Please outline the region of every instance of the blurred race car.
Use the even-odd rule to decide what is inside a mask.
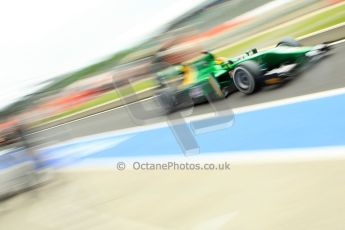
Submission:
[[[276,47],[265,51],[259,52],[255,49],[250,50],[243,55],[238,57],[228,59],[220,57],[216,57],[212,54],[207,52],[200,58],[193,62],[172,67],[158,73],[158,80],[161,85],[161,89],[157,91],[157,96],[164,111],[169,113],[179,108],[189,106],[207,101],[225,98],[231,93],[235,91],[239,91],[245,94],[252,94],[262,86],[281,83],[286,78],[294,75],[298,69],[306,64],[319,59],[324,56],[329,50],[329,45],[322,44],[311,47],[302,47],[299,42],[291,38],[287,38],[278,43]]]

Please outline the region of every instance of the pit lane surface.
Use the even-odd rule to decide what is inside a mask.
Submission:
[[[118,172],[114,169],[109,170],[60,172],[55,181],[30,193],[26,193],[2,203],[0,207],[0,224],[2,229],[20,230],[24,229],[47,230],[68,229],[72,230],[117,229],[230,229],[300,230],[344,229],[345,201],[343,197],[345,190],[344,178],[345,170],[345,160],[334,160],[319,162],[277,163],[232,165],[231,171],[127,171]]]
[[[331,55],[312,66],[297,77],[288,81],[282,85],[266,87],[252,95],[245,95],[237,92],[229,96],[227,99],[217,102],[221,104],[227,104],[232,108],[236,108],[298,96],[334,89],[345,87],[345,76],[344,72],[345,60],[344,56],[345,50],[345,44],[341,43],[333,47]],[[58,126],[49,129],[43,130],[33,134],[34,139],[42,140],[46,143],[57,143],[74,138],[100,133],[138,126],[128,112],[127,107],[120,107],[102,113],[91,116]],[[213,112],[212,107],[208,104],[204,104],[195,107],[192,116]],[[165,116],[152,122],[165,121]]]

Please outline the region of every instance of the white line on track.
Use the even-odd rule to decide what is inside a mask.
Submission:
[[[327,32],[332,30],[335,29],[342,27],[345,25],[345,22],[341,23],[340,23],[330,27],[317,31],[303,36],[297,38],[297,40],[301,40],[307,38]]]
[[[332,43],[331,43],[328,45],[334,46],[345,42],[345,39],[341,39],[343,40],[336,41]],[[345,24],[345,23],[344,22],[344,24]]]

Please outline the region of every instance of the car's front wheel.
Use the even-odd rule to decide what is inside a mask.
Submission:
[[[252,61],[247,61],[242,63],[234,70],[233,77],[234,83],[237,89],[241,92],[247,94],[251,94],[255,92],[259,87],[260,86],[259,81],[262,72],[260,67],[256,62]]]

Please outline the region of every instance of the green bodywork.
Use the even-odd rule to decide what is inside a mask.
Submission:
[[[268,70],[276,68],[280,66],[285,63],[293,63],[305,60],[305,54],[310,51],[314,47],[296,47],[278,46],[278,47],[257,53],[255,53],[251,50],[241,57],[231,58],[228,60],[233,63],[229,67],[230,69],[234,69],[240,64],[245,61],[251,60],[257,62],[264,70]]]
[[[268,71],[277,68],[283,64],[295,63],[299,64],[303,64],[307,59],[305,54],[313,49],[313,47],[295,47],[279,46],[274,48],[259,52],[254,49],[241,56],[227,59],[221,64],[219,64],[213,54],[208,53],[195,61],[184,65],[180,65],[172,67],[163,71],[158,74],[158,78],[160,82],[172,79],[179,75],[183,77],[183,82],[177,86],[177,91],[184,94],[189,93],[193,88],[198,87],[202,88],[203,92],[203,98],[207,95],[215,96],[220,98],[223,97],[223,89],[227,87],[234,88],[234,85],[231,73],[237,66],[246,61],[254,61],[259,64],[263,71]]]

